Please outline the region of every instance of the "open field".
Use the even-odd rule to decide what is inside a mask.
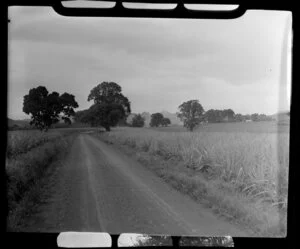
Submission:
[[[136,158],[145,163],[174,187],[201,202],[205,201],[214,208],[217,213],[225,215],[236,222],[250,226],[258,235],[273,236],[286,236],[286,219],[289,153],[289,138],[288,127],[285,131],[275,132],[274,127],[268,128],[266,121],[264,124],[254,123],[214,124],[203,128],[211,132],[199,132],[201,128],[194,132],[175,132],[174,127],[160,128],[116,128],[110,133],[101,134],[100,138],[110,143],[120,144],[130,148]]]
[[[8,147],[6,165],[8,191],[9,211],[16,210],[9,215],[10,228],[15,229],[22,221],[30,205],[38,205],[40,180],[47,178],[53,169],[57,168],[59,163],[69,152],[78,134],[83,133],[82,137],[95,136],[108,143],[113,143],[131,157],[133,161],[137,160],[155,173],[171,186],[212,210],[217,214],[232,222],[245,227],[259,236],[286,236],[287,191],[288,181],[289,151],[289,137],[288,126],[280,132],[276,132],[271,123],[260,123],[211,124],[201,127],[194,132],[188,132],[181,127],[147,128],[137,128],[121,127],[113,128],[111,132],[90,132],[103,130],[98,128],[70,128],[52,129],[45,133],[35,130],[8,132]],[[93,157],[78,157],[87,159],[86,165],[95,157],[93,167],[98,170],[96,166],[104,157],[91,143],[89,149],[85,147],[85,143],[78,143],[78,151],[72,152],[75,158],[83,148]],[[115,156],[110,156],[108,160],[115,160]],[[115,153],[112,146],[111,153]],[[203,133],[202,128],[207,130]]]
[[[202,132],[200,131],[207,132],[239,132],[262,133],[289,133],[289,125],[287,124],[279,124],[275,121],[270,121],[268,122],[244,122],[222,123],[211,123],[203,125],[194,130],[196,131],[194,132]],[[174,126],[176,125],[168,127],[148,128],[153,129],[158,131],[171,132],[185,132],[188,130],[182,126]]]

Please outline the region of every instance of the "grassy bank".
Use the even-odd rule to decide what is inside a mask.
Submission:
[[[12,131],[8,131],[7,136],[7,144],[6,157],[10,159],[16,157],[44,144],[48,142],[56,140],[58,138],[64,137],[84,129],[67,128],[65,129],[52,129],[47,132],[42,132],[38,130],[24,130]]]
[[[230,133],[220,132],[196,133],[182,132],[178,133],[157,131],[148,129],[118,128],[111,132],[100,135],[102,139],[111,143],[121,144],[128,148],[127,152],[152,169],[161,177],[175,188],[211,208],[217,213],[232,221],[248,227],[260,236],[285,236],[286,227],[287,192],[289,157],[289,133],[256,133],[240,132]]]
[[[60,159],[61,159],[66,155],[71,144],[77,133],[75,132],[66,131],[62,132],[53,131],[46,133],[42,133],[38,131],[30,131],[14,132],[8,135],[8,144],[10,153],[7,153],[6,164],[7,188],[8,214],[7,224],[8,226],[8,230],[16,230],[22,222],[23,218],[30,213],[30,207],[34,206],[35,203],[39,201],[39,191],[41,191],[43,182],[46,175],[51,173],[57,165]]]

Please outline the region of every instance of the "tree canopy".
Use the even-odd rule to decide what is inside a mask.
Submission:
[[[231,109],[217,110],[211,109],[205,112],[205,118],[209,123],[226,122],[231,122],[235,120],[235,114],[233,110]]]
[[[177,108],[179,108],[179,112],[177,114],[178,118],[184,123],[184,127],[185,127],[191,131],[193,131],[194,128],[204,120],[204,110],[202,106],[199,102],[198,100],[190,100],[188,101],[183,103]]]
[[[151,119],[150,124],[151,127],[157,127],[161,125],[162,123],[163,118],[164,118],[162,114],[160,113],[155,113],[151,115]]]
[[[138,114],[134,116],[132,120],[132,126],[135,127],[143,127],[145,124],[145,118],[141,116],[143,115],[140,114]]]
[[[211,109],[206,112],[205,113],[205,120],[210,123],[229,122],[242,122],[247,120],[256,121],[271,121],[274,119],[270,116],[265,115],[267,114],[261,114],[255,113],[250,115],[250,114],[243,115],[239,113],[235,114],[233,110],[229,109],[221,110],[217,110]]]
[[[169,126],[167,125],[171,124],[171,122],[169,118],[166,118],[162,115],[164,114],[159,113],[155,113],[151,115],[151,119],[150,124],[151,127],[166,126]]]
[[[122,94],[122,88],[117,83],[113,82],[103,82],[92,89],[88,97],[88,101],[92,101],[95,103],[87,110],[82,111],[76,115],[78,121],[80,121],[84,123],[88,123],[93,126],[100,126],[104,127],[108,131],[110,131],[110,128],[116,126],[120,120],[122,120],[128,116],[131,112],[130,103],[127,97]]]
[[[58,92],[53,92],[49,94],[45,86],[41,86],[29,90],[29,94],[24,96],[23,107],[23,112],[31,115],[30,125],[33,125],[39,129],[47,131],[51,126],[53,124],[57,123],[61,114],[63,114],[62,118],[65,123],[71,124],[70,117],[75,114],[74,109],[78,107],[78,103],[75,101],[75,97],[69,93],[65,93],[60,96]]]
[[[171,122],[169,118],[166,118],[164,117],[161,122],[161,125],[164,126],[169,126],[167,125],[171,124]]]
[[[91,90],[89,95],[88,97],[88,101],[89,101],[93,100],[95,104],[104,104],[111,105],[109,104],[117,105],[121,105],[126,113],[129,114],[131,111],[130,107],[130,103],[127,97],[124,96],[121,92],[122,92],[122,88],[117,83],[113,82],[101,82],[103,83],[99,84]]]

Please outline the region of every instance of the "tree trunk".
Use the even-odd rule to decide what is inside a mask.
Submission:
[[[111,131],[110,127],[108,126],[105,127],[105,128],[107,132]]]

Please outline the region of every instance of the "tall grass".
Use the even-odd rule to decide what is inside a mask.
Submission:
[[[21,130],[19,131],[9,131],[7,134],[7,152],[6,154],[8,158],[15,157],[19,155],[20,154],[25,153],[36,147],[37,147],[47,142],[55,139],[60,136],[61,136],[61,134],[57,132],[47,132],[47,133],[36,130]]]
[[[174,180],[182,183],[187,180],[189,188],[198,181],[197,176],[203,176],[212,187],[213,183],[215,187],[214,193],[218,195],[216,189],[221,187],[220,193],[226,189],[239,198],[245,199],[261,209],[256,209],[256,211],[263,209],[267,212],[266,208],[270,207],[276,209],[280,212],[286,212],[287,202],[288,171],[289,161],[289,133],[256,133],[238,132],[234,133],[216,132],[182,132],[178,133],[174,132],[164,132],[147,129],[127,128],[119,128],[103,136],[104,139],[129,146],[136,150],[145,152],[152,155],[158,155],[165,160],[174,160],[180,162],[183,173],[185,168],[195,172],[187,178],[186,173],[173,175]],[[232,212],[234,216],[238,211],[237,209],[238,205],[232,198],[232,205],[228,202],[227,209],[231,206],[236,206]],[[225,198],[221,201],[225,202]]]
[[[75,136],[70,136],[73,132],[67,132],[63,134],[54,131],[46,133],[42,133],[38,131],[15,131],[8,134],[8,146],[6,162],[6,180],[7,186],[8,216],[8,229],[14,229],[20,223],[25,212],[29,213],[28,207],[32,201],[29,196],[36,196],[39,194],[31,192],[38,192],[40,188],[38,186],[40,181],[51,166],[66,154]]]

